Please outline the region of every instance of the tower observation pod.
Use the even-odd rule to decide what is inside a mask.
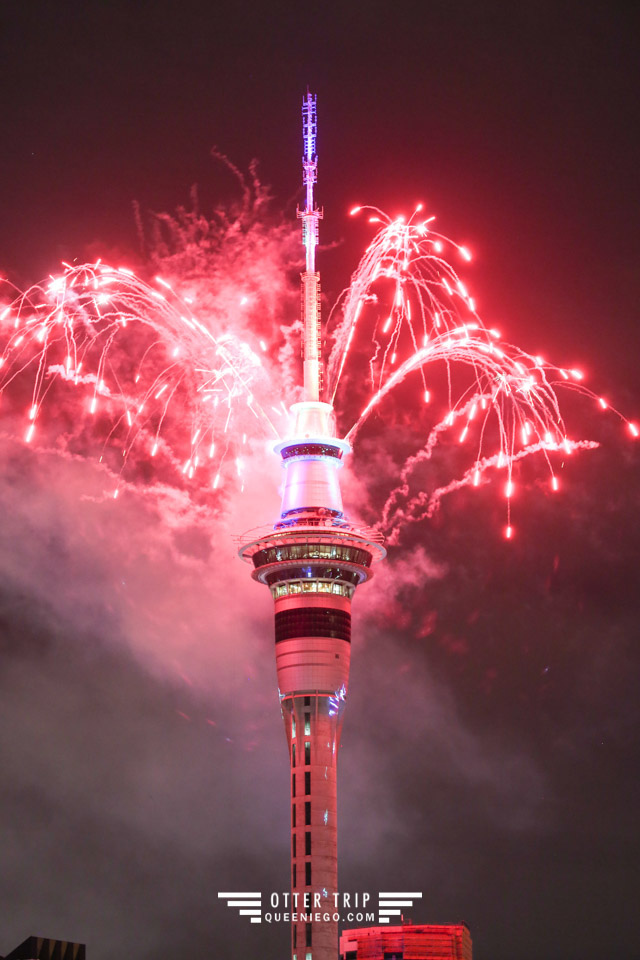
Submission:
[[[317,239],[317,214],[313,205],[313,186],[316,176],[315,139],[316,129],[315,98],[308,92],[303,101],[304,179],[308,203],[303,214],[303,239],[307,252],[306,272],[302,273],[304,400],[292,406],[292,423],[288,438],[274,448],[281,458],[284,478],[280,519],[271,527],[244,535],[239,555],[253,566],[253,578],[269,587],[274,600],[277,680],[290,757],[291,891],[291,960],[336,960],[338,952],[338,923],[336,919],[337,867],[337,758],[348,685],[351,648],[351,602],[357,586],[372,577],[371,564],[386,555],[378,532],[350,523],[344,516],[339,479],[344,457],[351,451],[348,442],[337,438],[333,407],[320,400],[321,383],[319,277],[315,270],[314,250]]]

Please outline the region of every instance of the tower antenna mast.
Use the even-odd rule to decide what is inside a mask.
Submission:
[[[317,132],[316,97],[307,90],[302,106],[303,148],[302,166],[303,170],[303,183],[306,195],[304,210],[297,209],[297,215],[302,221],[302,241],[305,248],[305,270],[301,276],[301,288],[303,335],[302,346],[304,401],[320,401],[322,382],[321,337],[321,304],[320,277],[315,265],[315,252],[319,235],[319,221],[323,216],[323,211],[314,205],[314,185],[317,180],[316,136]]]

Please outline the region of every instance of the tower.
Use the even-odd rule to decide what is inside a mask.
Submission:
[[[280,517],[274,526],[240,547],[240,556],[253,565],[253,577],[270,588],[275,606],[275,645],[278,686],[290,757],[291,808],[291,877],[292,905],[291,952],[293,960],[336,960],[338,947],[335,895],[337,888],[337,756],[348,684],[351,644],[351,601],[356,587],[371,577],[371,563],[385,556],[380,534],[349,522],[344,516],[338,473],[351,446],[337,437],[332,405],[321,401],[321,371],[320,279],[314,263],[321,212],[314,206],[313,189],[317,177],[315,97],[308,92],[303,100],[303,181],[306,192],[306,208],[299,212],[306,255],[305,270],[301,277],[303,336],[304,400],[292,406],[293,424],[290,437],[275,446],[282,459],[284,482]]]

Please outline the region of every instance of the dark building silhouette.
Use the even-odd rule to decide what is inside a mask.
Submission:
[[[86,960],[86,946],[82,944],[31,936],[9,953],[3,960]]]

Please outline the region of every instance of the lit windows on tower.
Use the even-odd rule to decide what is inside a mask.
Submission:
[[[312,560],[316,559],[333,560],[338,559],[367,568],[371,565],[372,555],[367,550],[347,545],[328,544],[319,542],[305,542],[303,543],[284,543],[276,547],[269,547],[256,551],[252,557],[253,564],[256,569],[273,563],[291,560]]]
[[[295,580],[289,581],[271,586],[271,591],[274,599],[289,595],[297,595],[303,593],[320,593],[331,594],[351,598],[354,592],[355,586],[349,583],[345,583],[328,580],[314,579],[306,582]]]

